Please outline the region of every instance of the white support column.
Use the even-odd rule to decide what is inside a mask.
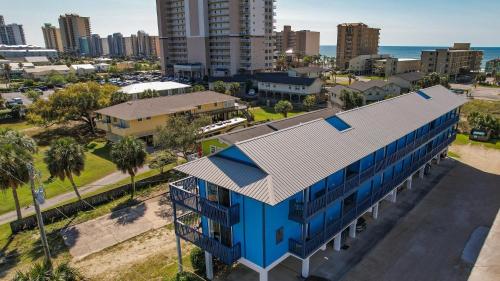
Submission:
[[[413,179],[412,175],[410,175],[407,180],[406,182],[406,186],[408,190],[411,190],[412,186],[412,179]]]
[[[349,237],[354,238],[356,238],[356,232],[357,218],[349,227]]]
[[[424,168],[423,166],[419,171],[419,178],[422,179],[424,178],[425,166],[424,164]]]
[[[302,260],[302,277],[305,278],[309,277],[309,271],[310,259],[309,257],[307,258]]]
[[[437,165],[439,165],[441,160],[441,154],[440,152],[437,156],[436,161]]]
[[[323,251],[325,251],[327,248],[327,244],[324,244],[320,249]]]
[[[341,233],[338,233],[340,234],[336,234],[338,235],[334,237],[334,250],[336,251],[340,251],[341,249]]]
[[[212,280],[214,279],[213,266],[213,261],[212,254],[208,253],[210,252],[205,251],[205,259],[206,271],[206,275],[207,279]]]
[[[376,203],[372,208],[373,210],[372,215],[373,219],[376,219],[374,220],[378,219],[379,203]]]
[[[182,272],[183,271],[182,258],[182,254],[180,238],[177,234],[176,236],[177,253],[178,257],[178,272]]]
[[[263,270],[259,272],[259,281],[268,281],[268,271],[264,270]]]
[[[392,203],[396,203],[397,201],[397,188],[393,190],[390,195],[390,200]]]

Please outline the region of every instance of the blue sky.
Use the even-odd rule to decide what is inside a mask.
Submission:
[[[336,44],[336,25],[343,22],[363,22],[369,25],[381,28],[381,45],[447,46],[455,42],[471,42],[473,46],[500,46],[500,0],[379,0],[375,1],[365,0],[277,0],[277,26],[279,31],[284,24],[290,24],[295,29],[307,29],[321,31],[321,44]],[[28,43],[44,45],[40,27],[45,22],[56,24],[59,14],[74,12],[84,16],[90,16],[93,33],[104,35],[119,32],[128,35],[142,29],[152,34],[157,34],[155,0],[0,0],[0,14],[4,15],[6,22],[23,23]]]

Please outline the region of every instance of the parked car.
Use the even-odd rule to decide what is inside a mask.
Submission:
[[[490,140],[491,136],[491,130],[478,129],[475,129],[471,130],[469,137],[470,140],[481,141],[486,142]]]

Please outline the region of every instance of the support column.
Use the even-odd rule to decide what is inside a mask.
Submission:
[[[177,234],[176,237],[177,250],[178,260],[178,272],[182,272],[183,271],[182,258],[182,254],[181,247],[180,238]]]
[[[305,278],[309,277],[309,271],[310,259],[309,257],[307,258],[302,260],[302,277]]]
[[[390,196],[390,200],[392,203],[396,203],[397,201],[397,187],[396,189],[392,191]]]
[[[207,279],[212,280],[213,280],[214,276],[213,269],[213,261],[212,254],[208,253],[210,252],[205,251],[205,259],[206,271],[206,275]]]
[[[264,270],[263,270],[259,272],[259,281],[268,281],[268,271]]]
[[[436,161],[437,165],[439,165],[441,160],[441,154],[440,152],[437,156]]]
[[[378,219],[379,205],[379,203],[377,203],[371,208],[373,209],[372,214],[373,219],[376,219],[374,220]]]
[[[320,249],[323,251],[325,251],[327,248],[327,244],[324,244]]]
[[[412,186],[412,175],[410,175],[407,180],[406,182],[406,186],[408,190],[411,190]]]
[[[357,218],[349,227],[349,237],[354,238],[356,238],[356,232]]]
[[[419,171],[419,178],[422,179],[424,178],[425,166],[424,164],[424,168],[423,166]]]
[[[336,251],[340,251],[341,249],[341,233],[338,233],[340,234],[336,234],[338,235],[334,237],[334,250]]]

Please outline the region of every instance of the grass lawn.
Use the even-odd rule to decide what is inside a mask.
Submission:
[[[34,125],[28,124],[28,122],[26,121],[18,121],[20,122],[6,123],[0,123],[0,129],[5,128],[9,128],[13,130],[20,131],[27,129],[29,129],[35,127]]]
[[[493,149],[500,149],[500,141],[498,140],[491,140],[488,142],[481,142],[470,140],[468,135],[462,134],[457,134],[457,138],[453,144],[458,145],[471,145],[482,146]]]
[[[106,158],[109,152],[109,147],[102,143],[98,143],[95,147],[86,152],[86,159],[85,170],[79,177],[75,177],[75,181],[78,186],[83,186],[91,183],[107,175],[116,171],[115,165],[110,160]],[[62,181],[58,179],[48,180],[50,175],[43,160],[45,151],[49,148],[46,147],[41,147],[34,158],[35,167],[42,173],[42,178],[45,189],[46,198],[50,198],[61,194],[74,191],[73,190],[68,180]],[[15,210],[15,206],[11,191],[10,189],[5,192],[0,193],[0,214]],[[21,206],[27,206],[32,204],[31,192],[27,185],[25,185],[17,190]]]
[[[377,76],[360,76],[363,78],[373,80],[385,80],[385,77]]]
[[[470,112],[476,111],[484,113],[488,113],[498,118],[500,118],[500,101],[496,101],[476,100],[471,100],[463,106],[461,110],[461,114],[463,118],[466,118]]]
[[[254,107],[250,109],[250,111],[254,117],[256,122],[270,120],[270,121],[275,120],[283,119],[284,117],[283,115],[274,111],[274,108],[268,107]],[[295,110],[293,111],[288,113],[288,117],[291,117],[305,112],[303,111],[299,111]]]
[[[451,151],[448,151],[448,156],[453,158],[458,159],[460,158],[460,155]]]

